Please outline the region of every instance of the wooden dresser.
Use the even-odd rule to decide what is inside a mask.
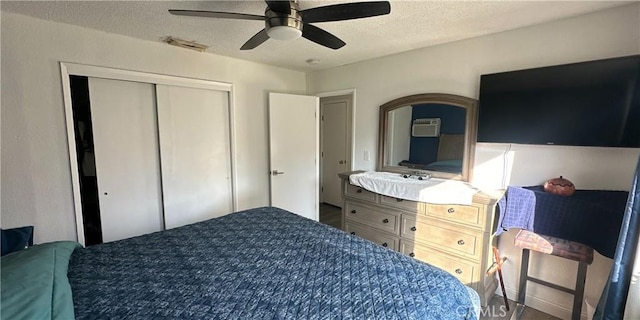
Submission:
[[[371,192],[349,183],[349,175],[356,172],[341,173],[343,202],[342,213],[342,227],[345,231],[433,265],[449,272],[465,284],[478,292],[482,306],[486,306],[496,290],[498,284],[495,275],[486,275],[486,271],[493,262],[493,250],[494,240],[492,236],[494,223],[494,212],[496,200],[481,193],[474,194],[473,205],[447,205],[418,202],[394,198]]]

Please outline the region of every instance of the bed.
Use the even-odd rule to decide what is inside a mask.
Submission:
[[[57,264],[54,271],[34,271],[39,274],[50,273],[57,275],[53,286],[46,280],[45,300],[52,301],[48,311],[52,318],[73,313],[76,319],[388,319],[478,319],[479,301],[477,294],[445,271],[405,256],[334,228],[315,222],[278,208],[264,207],[239,212],[191,225],[119,241],[83,248],[72,242],[39,245],[2,257],[2,316],[18,312],[12,317],[18,320],[32,301],[11,291],[14,282],[30,287],[33,270],[5,270],[5,265],[15,266],[15,261],[6,258],[37,251],[43,247],[54,246],[54,260]],[[64,268],[65,256],[69,272]],[[41,262],[34,267],[43,268]]]
[[[463,168],[462,163],[464,155],[465,145],[465,134],[444,134],[444,133],[439,136],[437,156],[435,161],[425,164],[413,162],[406,160],[400,162],[399,165],[413,169],[436,171],[451,173],[461,173]]]

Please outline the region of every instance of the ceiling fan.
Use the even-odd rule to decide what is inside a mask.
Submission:
[[[293,40],[301,36],[320,45],[333,49],[338,49],[344,46],[346,42],[326,31],[309,23],[349,20],[390,14],[390,3],[386,1],[380,1],[360,2],[330,5],[302,10],[299,9],[298,0],[289,1],[265,1],[267,5],[264,16],[251,14],[190,10],[169,10],[170,14],[185,16],[251,20],[263,20],[266,27],[248,40],[240,49],[249,50],[258,46],[270,38],[281,40]]]

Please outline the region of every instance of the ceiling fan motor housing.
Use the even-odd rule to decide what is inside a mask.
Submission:
[[[291,10],[290,14],[285,14],[272,11],[268,7],[265,13],[266,18],[265,21],[265,28],[269,37],[278,40],[292,40],[298,38],[302,35],[302,29],[303,27],[302,18],[298,12],[298,6],[297,2],[291,2]]]

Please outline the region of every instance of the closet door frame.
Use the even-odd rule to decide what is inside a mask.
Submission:
[[[71,96],[70,75],[147,83],[212,90],[227,92],[229,101],[228,106],[230,147],[232,211],[236,211],[238,207],[236,194],[237,168],[235,155],[236,145],[234,120],[235,114],[233,87],[231,83],[150,73],[112,68],[64,62],[60,62],[67,134],[67,139],[69,150],[69,160],[71,172],[73,197],[77,235],[75,240],[85,246],[84,223],[81,200],[80,181],[77,160],[77,154],[75,138],[75,127],[73,119],[73,113]]]

